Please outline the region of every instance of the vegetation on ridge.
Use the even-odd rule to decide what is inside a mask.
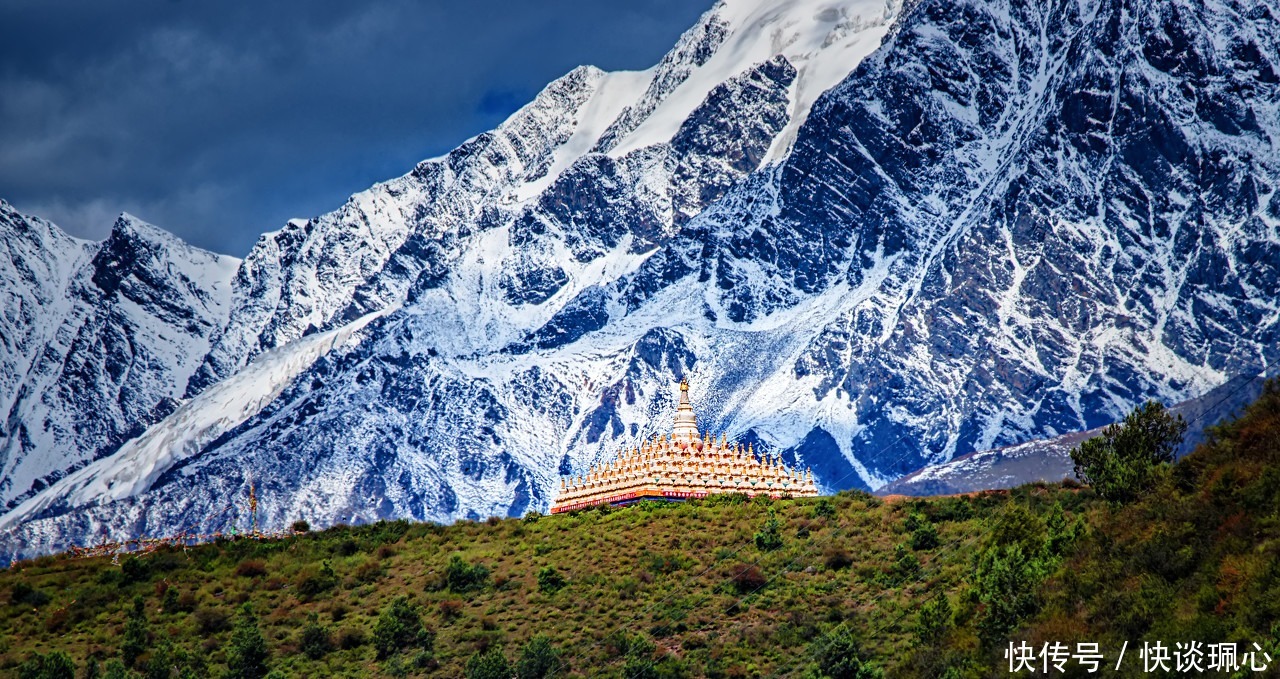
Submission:
[[[1273,382],[1240,420],[1211,429],[1209,442],[1176,465],[1155,460],[1117,502],[1075,485],[1034,484],[1008,492],[889,502],[855,491],[827,498],[771,501],[728,494],[682,504],[647,503],[624,509],[600,508],[563,515],[439,525],[392,522],[306,533],[283,541],[238,540],[111,560],[44,557],[0,571],[0,673],[21,677],[276,677],[280,676],[945,677],[1009,676],[1002,653],[1007,642],[1099,642],[1105,651],[1146,640],[1259,643],[1280,665],[1280,463],[1280,386]],[[1118,675],[1143,675],[1136,656]]]

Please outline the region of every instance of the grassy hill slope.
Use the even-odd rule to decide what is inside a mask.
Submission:
[[[1110,506],[1085,489],[1036,484],[1006,492],[888,503],[859,492],[818,499],[765,501],[726,495],[680,505],[645,504],[631,508],[440,526],[399,522],[339,528],[273,541],[239,540],[112,560],[51,557],[16,564],[0,574],[0,672],[22,677],[141,676],[376,676],[596,676],[629,677],[708,676],[1008,676],[1002,653],[1007,641],[1095,641],[1114,652],[1124,640],[1259,642],[1280,662],[1274,625],[1280,612],[1280,387],[1273,383],[1241,420],[1213,430],[1209,442],[1163,475],[1156,491],[1130,506]]]

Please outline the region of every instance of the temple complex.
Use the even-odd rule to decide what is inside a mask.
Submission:
[[[560,513],[604,503],[623,505],[645,500],[679,501],[719,493],[743,493],[749,496],[759,495],[805,497],[819,494],[810,471],[800,472],[789,469],[776,457],[757,458],[752,447],[729,442],[723,433],[719,438],[699,432],[688,394],[688,382],[683,380],[680,385],[680,397],[672,432],[666,436],[657,435],[653,439],[627,451],[611,463],[591,467],[587,474],[562,479],[559,494],[551,509],[551,513]]]

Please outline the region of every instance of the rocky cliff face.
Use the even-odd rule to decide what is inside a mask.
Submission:
[[[210,348],[209,337],[226,324],[230,297],[230,279],[239,261],[189,247],[167,233],[127,215],[120,216],[105,242],[91,243],[70,238],[50,223],[20,214],[6,203],[0,203],[0,239],[4,253],[3,350],[0,394],[7,415],[0,433],[0,497],[7,506],[42,490],[70,470],[111,454],[123,443],[174,411],[184,383]]]
[[[561,474],[581,470],[631,440],[664,430],[679,377],[689,375],[700,424],[782,452],[788,463],[814,467],[824,488],[878,487],[908,471],[966,453],[1091,428],[1118,417],[1141,398],[1183,401],[1272,362],[1280,323],[1280,149],[1280,23],[1264,2],[1197,3],[1097,0],[1052,2],[923,0],[900,12],[894,3],[791,1],[717,4],[656,69],[637,74],[574,70],[498,129],[354,198],[337,212],[266,235],[236,274],[230,316],[186,388],[185,410],[154,426],[140,441],[120,453],[147,472],[120,486],[120,461],[101,459],[1,518],[12,552],[40,551],[99,534],[158,533],[243,519],[237,497],[254,474],[268,526],[303,516],[315,524],[403,516],[440,521],[545,508]],[[238,383],[261,385],[252,404],[220,417],[201,416]]]

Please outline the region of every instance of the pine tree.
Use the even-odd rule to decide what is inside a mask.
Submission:
[[[267,662],[269,655],[265,640],[259,628],[258,621],[251,606],[247,603],[242,608],[232,637],[227,660],[227,679],[260,679],[268,673]]]
[[[434,637],[423,625],[417,606],[413,605],[405,595],[395,599],[383,610],[374,626],[373,635],[373,643],[376,650],[378,659],[383,660],[404,648],[417,647],[427,651],[432,649]]]
[[[1019,624],[1037,611],[1040,603],[1036,593],[1042,577],[1042,564],[1035,558],[1024,553],[1021,544],[993,546],[979,558],[974,576],[977,596],[983,607],[977,621],[979,637],[985,646],[990,648],[1004,640]]]
[[[105,664],[104,679],[133,679],[133,675],[119,659],[112,659]]]
[[[486,651],[478,652],[467,661],[465,668],[465,679],[510,679],[512,675],[512,669],[501,649],[495,646]]]
[[[20,679],[75,679],[75,665],[69,655],[62,651],[53,651],[47,655],[34,654],[18,667],[16,676]]]
[[[124,637],[121,649],[121,657],[126,667],[132,668],[139,657],[148,649],[150,642],[149,626],[145,614],[145,604],[142,596],[138,595],[134,598],[132,608],[129,612],[124,631]]]
[[[312,660],[318,660],[331,651],[333,647],[329,628],[320,624],[316,612],[308,613],[308,621],[301,632],[299,646],[303,653]]]
[[[772,551],[781,548],[783,544],[780,531],[781,523],[777,517],[771,506],[768,511],[768,517],[762,529],[754,535],[754,541],[758,549],[762,551]]]
[[[813,649],[813,654],[823,677],[834,679],[881,679],[883,673],[864,659],[859,645],[849,630],[841,625],[816,640]]]
[[[919,645],[930,646],[939,642],[951,627],[953,613],[948,597],[943,594],[926,603],[921,609],[916,627],[916,635]]]
[[[547,636],[539,635],[530,640],[522,649],[520,658],[515,667],[515,674],[518,679],[545,679],[556,675],[560,666],[560,655],[551,644]]]
[[[1121,503],[1136,499],[1155,487],[1158,469],[1173,461],[1175,451],[1182,440],[1188,425],[1181,415],[1173,416],[1159,402],[1149,401],[1131,412],[1122,422],[1110,425],[1098,436],[1088,440],[1070,451],[1076,476],[1092,487],[1099,496],[1112,502]]]

